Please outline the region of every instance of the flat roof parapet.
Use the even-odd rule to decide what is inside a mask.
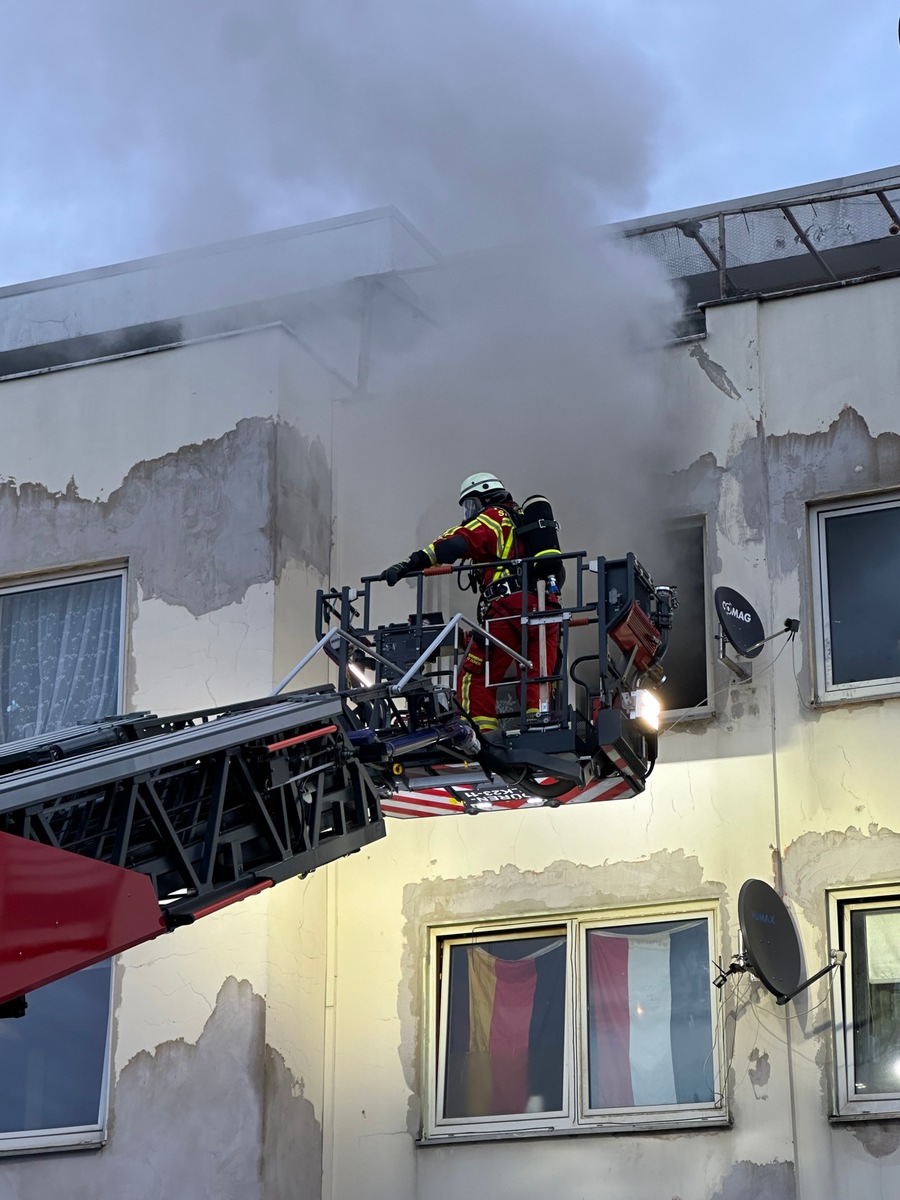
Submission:
[[[171,342],[182,323],[212,313],[240,310],[338,285],[360,278],[433,265],[440,260],[440,252],[395,208],[381,208],[362,213],[28,283],[0,288],[0,376],[33,368],[45,347],[47,365],[79,361],[97,351],[98,338],[114,342],[116,333],[123,333],[123,346],[160,345],[160,336]]]

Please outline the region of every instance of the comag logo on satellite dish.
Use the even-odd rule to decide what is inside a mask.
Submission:
[[[750,612],[743,612],[736,607],[730,602],[726,600],[722,604],[723,611],[733,618],[740,620],[749,624],[752,620],[752,616]]]

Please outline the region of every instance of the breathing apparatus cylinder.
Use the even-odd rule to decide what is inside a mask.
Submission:
[[[554,517],[551,505],[545,496],[535,495],[526,499],[520,507],[522,519],[517,529],[517,536],[521,541],[527,557],[532,557],[537,560],[530,569],[536,579],[546,581],[552,576],[557,587],[562,586],[565,579],[565,569],[560,557],[559,526]]]

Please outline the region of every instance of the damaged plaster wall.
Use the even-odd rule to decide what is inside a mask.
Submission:
[[[83,500],[74,487],[55,495],[39,483],[0,483],[0,517],[8,530],[3,561],[5,577],[106,562],[127,563],[132,657],[126,704],[176,709],[243,698],[266,691],[272,675],[273,599],[279,564],[303,563],[319,577],[327,573],[330,544],[330,474],[321,441],[311,442],[296,430],[262,418],[246,419],[223,435],[135,465],[106,500]],[[274,532],[277,489],[276,446],[285,439],[291,447],[295,487],[286,500],[306,513],[276,539]]]
[[[218,438],[184,446],[160,458],[137,462],[104,501],[81,498],[74,477],[63,493],[52,492],[41,482],[16,482],[8,478],[0,486],[0,510],[9,531],[4,554],[4,574],[46,570],[69,564],[125,557],[144,597],[182,606],[195,618],[240,601],[251,585],[274,580],[287,560],[299,560],[323,576],[328,573],[330,549],[330,472],[323,443],[310,440],[292,426],[280,426],[270,419],[246,418]],[[275,498],[291,515],[275,530]]]
[[[329,570],[332,519],[330,416],[320,368],[294,355],[285,366],[287,333],[277,328],[6,383],[0,389],[0,517],[7,531],[0,556],[3,583],[102,563],[128,566],[126,707],[168,712],[265,695],[273,684],[277,592],[287,578],[304,580],[303,609]],[[121,956],[114,1022],[114,1068],[109,1146],[98,1154],[27,1159],[0,1179],[15,1178],[16,1195],[159,1196],[174,1195],[258,1196],[265,1200],[321,1195],[324,969],[324,894],[316,877],[280,888],[270,927],[268,897],[257,897]],[[271,988],[274,1008],[270,1021],[265,1009]],[[306,635],[288,628],[285,635],[297,642]]]
[[[140,461],[159,459],[185,446],[219,437],[243,419],[276,416],[278,403],[277,348],[281,333],[276,329],[267,329],[181,346],[175,349],[98,363],[17,379],[4,380],[0,389],[0,428],[4,429],[0,458],[0,478],[42,484],[52,493],[65,492],[73,476],[78,495],[84,499],[104,499],[121,484],[127,473]]]
[[[41,482],[0,483],[0,501],[9,531],[4,558],[4,575],[108,559],[125,559],[144,597],[183,607],[195,618],[241,600],[249,586],[273,579],[271,538],[268,534],[270,473],[274,446],[274,425],[269,419],[246,419],[218,438],[183,446],[162,458],[138,461],[104,501],[80,498],[74,479],[64,493],[52,493]]]
[[[83,1195],[101,1195],[114,1153],[137,1154],[129,1087],[183,1079],[187,1062],[213,1087],[215,1121],[234,1131],[213,1051],[233,1028],[232,1071],[248,1084],[237,1119],[237,1181],[266,1200],[279,1200],[292,1178],[313,1190],[324,1174],[328,1200],[367,1194],[372,1185],[400,1200],[439,1200],[482,1187],[488,1166],[498,1197],[522,1195],[523,1182],[569,1200],[598,1188],[636,1200],[660,1200],[659,1179],[671,1180],[672,1199],[841,1200],[845,1194],[896,1193],[900,1148],[885,1124],[835,1129],[827,1124],[830,1052],[827,981],[787,1012],[750,981],[731,1011],[731,1129],[416,1149],[423,1062],[424,930],[426,923],[708,897],[721,903],[720,953],[727,963],[737,944],[736,898],[745,877],[783,881],[813,969],[826,951],[824,889],[830,884],[895,877],[898,830],[888,753],[895,737],[895,701],[825,710],[811,707],[809,578],[805,503],[822,495],[900,485],[896,427],[898,280],[767,303],[748,301],[710,309],[705,343],[672,347],[666,358],[672,397],[703,429],[680,449],[660,512],[706,516],[711,581],[739,588],[773,630],[788,616],[801,616],[801,636],[778,660],[766,651],[746,684],[715,668],[715,718],[695,730],[666,733],[650,788],[635,800],[563,810],[392,824],[388,840],[308,881],[296,882],[124,957],[117,1025],[113,1139],[108,1150],[76,1160]],[[393,398],[389,429],[376,394],[347,395],[347,384],[310,363],[284,330],[270,331],[4,385],[0,390],[0,510],[12,532],[4,575],[127,558],[132,567],[130,696],[162,711],[266,689],[311,643],[309,600],[336,557],[344,584],[408,552],[423,529],[437,529],[460,474],[459,444],[404,458],[402,434],[422,416],[418,397]],[[19,1196],[51,1194],[69,1157],[15,1165]],[[341,545],[331,556],[331,456],[339,449]],[[166,1195],[167,1163],[142,1165],[138,1195]],[[252,1184],[247,1157],[266,1146],[269,1173]],[[157,1152],[166,1155],[169,1111],[161,1111]],[[228,1189],[206,1157],[209,1187]],[[439,606],[457,611],[449,590]]]
[[[340,980],[334,1125],[339,1140],[335,1151],[333,1196],[361,1195],[374,1163],[389,1193],[410,1200],[444,1200],[478,1188],[488,1168],[498,1197],[520,1196],[524,1179],[538,1192],[545,1184],[561,1197],[578,1197],[595,1188],[638,1200],[659,1200],[659,1179],[664,1176],[673,1196],[709,1196],[735,1160],[758,1164],[792,1161],[785,1049],[769,1050],[769,1078],[763,1087],[759,1061],[766,1048],[752,1019],[737,1025],[729,1076],[739,1091],[740,1122],[732,1130],[507,1142],[415,1149],[421,1119],[428,924],[471,924],[474,930],[492,919],[620,909],[699,898],[721,903],[721,955],[731,957],[736,897],[748,859],[740,853],[759,836],[745,815],[753,810],[753,763],[726,763],[718,788],[686,788],[683,768],[660,769],[664,782],[654,781],[653,794],[630,802],[436,821],[392,821],[388,841],[339,865],[338,956]],[[765,874],[771,852],[766,845],[754,866]],[[362,919],[360,904],[378,914],[377,923]],[[690,829],[705,828],[705,838],[690,837]],[[756,1072],[756,1093],[745,1076]],[[736,1185],[728,1197],[744,1197]],[[791,1190],[778,1200],[795,1200]]]
[[[892,761],[897,701],[826,708],[813,706],[808,503],[824,497],[900,487],[900,350],[893,332],[900,318],[900,281],[891,280],[764,303],[751,300],[709,308],[707,339],[669,348],[665,373],[676,407],[693,416],[693,439],[681,443],[662,506],[668,514],[705,517],[710,590],[723,583],[747,595],[770,633],[796,615],[802,628],[794,644],[776,642],[759,656],[746,683],[715,664],[712,719],[662,734],[658,766],[643,797],[571,810],[391,824],[389,841],[341,865],[337,951],[341,977],[334,1108],[333,1197],[361,1194],[367,1173],[376,1167],[392,1194],[405,1200],[438,1200],[481,1188],[488,1169],[501,1197],[546,1187],[567,1200],[597,1189],[634,1200],[758,1200],[841,1200],[849,1194],[894,1194],[900,1184],[900,1144],[889,1122],[830,1126],[831,1021],[827,978],[785,1008],[747,976],[723,998],[730,1041],[728,1076],[732,1129],[416,1149],[426,1047],[422,998],[429,977],[423,930],[429,921],[486,921],[495,915],[587,909],[704,895],[720,899],[722,958],[727,964],[737,949],[737,896],[744,879],[755,877],[783,887],[802,939],[806,970],[815,972],[828,957],[825,892],[830,885],[898,879],[898,831]],[[341,544],[342,574],[374,570],[411,550],[418,525],[440,525],[436,492],[449,491],[459,471],[457,447],[437,455],[435,472],[411,463],[401,515],[384,533],[382,512],[356,507],[354,533]],[[351,401],[337,414],[342,468],[360,462]],[[380,420],[375,396],[362,426],[372,438]],[[433,605],[454,613],[459,604],[448,590]],[[379,913],[375,924],[360,919],[360,904]]]
[[[722,957],[729,960],[736,942],[736,893],[748,873],[768,878],[777,837],[771,754],[771,695],[765,679],[729,696],[724,713],[698,736],[682,730],[667,736],[662,760],[645,795],[624,803],[460,821],[392,823],[389,842],[340,865],[341,899],[336,930],[340,977],[334,1110],[335,1150],[325,1172],[335,1197],[360,1194],[373,1169],[397,1197],[438,1200],[481,1186],[489,1149],[479,1145],[416,1149],[424,1044],[422,997],[427,978],[421,929],[431,920],[597,908],[700,896],[722,899]],[[773,1048],[749,1018],[735,1028],[729,1074],[737,1123],[732,1131],[491,1144],[490,1170],[501,1195],[520,1195],[523,1182],[544,1179],[560,1196],[577,1196],[603,1181],[612,1193],[657,1200],[660,1173],[678,1183],[682,1195],[709,1195],[737,1161],[758,1166],[761,1179],[791,1179],[783,1200],[795,1200],[788,1058],[784,1044]],[[709,352],[723,372],[709,371],[679,353],[669,356],[673,397],[703,415],[703,443],[687,448],[656,516],[702,515],[709,521],[710,561],[736,570],[735,587],[768,589],[764,537],[745,517],[741,481],[727,473],[728,457],[757,435],[760,420],[758,314],[751,305],[728,313],[739,327],[721,354]],[[383,507],[361,505],[352,484],[378,431],[417,420],[418,399],[375,395],[361,412],[362,400],[343,402],[336,411],[341,517],[352,507],[352,531],[341,533],[339,560],[343,579],[375,571],[448,522],[439,496],[451,491],[461,472],[458,450],[402,458],[403,500],[385,523]],[[460,605],[453,588],[444,588],[433,604],[452,614]],[[358,921],[360,902],[379,913],[377,928]],[[736,1175],[728,1196],[740,1197],[746,1175]],[[565,414],[565,387],[560,388],[561,413]],[[407,599],[393,596],[398,612]]]
[[[266,994],[267,1086],[265,1143],[277,1152],[265,1152],[273,1183],[263,1200],[281,1200],[282,1195],[320,1198],[322,1176],[322,1125],[324,1101],[331,1066],[326,1059],[326,1023],[329,1000],[325,973],[329,969],[326,915],[329,867],[306,879],[287,881],[269,892],[267,907],[267,943],[268,969]],[[314,1125],[298,1115],[307,1112]]]
[[[292,362],[290,394],[282,361],[283,330],[273,329],[7,383],[0,390],[0,421],[11,430],[0,451],[0,516],[7,530],[0,567],[3,577],[107,563],[128,564],[130,658],[125,703],[169,711],[265,693],[273,676],[275,590],[283,576],[302,574],[307,584],[297,608],[309,612],[309,596],[328,574],[331,548],[330,431],[319,366]],[[171,444],[180,429],[218,432],[150,457],[146,446]],[[243,413],[230,428],[220,429],[223,414]],[[279,414],[282,389],[290,402],[287,420]],[[53,439],[40,436],[52,414]]]
[[[101,1195],[123,1200],[164,1200],[177,1195],[188,1197],[214,1196],[218,1200],[319,1200],[321,1168],[321,1129],[311,1104],[277,1052],[266,1045],[266,1000],[244,979],[229,977],[223,982],[195,1040],[172,1036],[131,1058],[118,1077],[108,1143],[98,1153],[55,1155],[42,1160],[8,1161],[0,1172],[1,1200],[45,1200],[49,1196],[89,1200]]]
[[[226,1157],[234,1161],[237,1180],[254,1179],[259,1190],[242,1193],[265,1200],[318,1200],[321,1195],[324,1013],[324,874],[320,871],[307,880],[290,880],[265,895],[253,897],[166,937],[134,948],[119,958],[121,997],[114,1028],[115,1068],[109,1152],[141,1140],[132,1127],[131,1109],[121,1110],[120,1099],[134,1084],[134,1065],[143,1063],[140,1086],[163,1095],[171,1085],[160,1058],[164,1050],[196,1075],[198,1121],[206,1113],[225,1130],[237,1121],[237,1135]],[[248,1071],[223,1082],[215,1056],[222,1050],[227,1061],[232,1029],[240,1044],[249,1024],[254,1033]],[[213,1156],[202,1157],[197,1166],[197,1192],[185,1194],[241,1195],[240,1189],[220,1191],[220,1168]],[[153,1170],[166,1171],[156,1160],[166,1155],[166,1126],[148,1128],[144,1122],[143,1155]],[[108,1187],[106,1159],[100,1158],[94,1186]],[[212,1027],[224,1028],[221,1040],[210,1037]],[[122,1193],[143,1200],[144,1192]],[[222,1008],[230,1024],[222,1026]]]
[[[794,1200],[797,1194],[793,1163],[776,1161],[763,1163],[740,1161],[734,1163],[721,1183],[711,1195],[710,1200]]]
[[[752,683],[727,686],[719,723],[734,724],[736,695],[746,700],[762,689],[759,722],[770,722],[779,838],[769,873],[755,872],[776,885],[783,870],[785,895],[800,932],[806,975],[827,963],[826,894],[828,887],[896,880],[898,830],[890,750],[895,735],[896,701],[815,707],[812,570],[809,552],[809,504],[826,498],[859,496],[900,488],[900,437],[898,431],[900,360],[892,332],[900,307],[897,280],[845,290],[710,310],[706,353],[734,379],[751,348],[751,310],[758,326],[758,408],[754,426],[686,469],[678,483],[709,518],[713,581],[737,586],[761,612],[767,631],[776,631],[789,615],[801,618],[801,634],[766,675],[759,669],[774,653],[754,664]],[[853,1192],[892,1191],[900,1184],[900,1155],[890,1122],[831,1127],[833,1059],[828,980],[823,980],[783,1011],[762,1015],[761,1046],[776,1054],[787,1047],[791,1058],[798,1187],[802,1196],[842,1196]],[[728,401],[724,393],[708,407],[715,415],[726,412]],[[746,568],[761,557],[765,571],[755,577]],[[743,563],[733,549],[746,546]]]

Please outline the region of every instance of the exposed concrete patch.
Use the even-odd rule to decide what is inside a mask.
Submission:
[[[251,1200],[262,1197],[260,1152],[262,1133],[265,1003],[246,982],[230,978],[222,985],[212,1014],[195,1046],[176,1039],[134,1057],[121,1072],[113,1097],[109,1142],[99,1155],[62,1155],[4,1165],[3,1177],[10,1190],[0,1192],[18,1200],[39,1200],[65,1196],[67,1200],[169,1200],[173,1197],[219,1200]],[[278,1191],[266,1193],[273,1200],[281,1200]]]
[[[311,1104],[279,1053],[264,1045],[265,1002],[247,982],[230,978],[222,985],[213,1011],[195,1046],[178,1038],[135,1056],[121,1072],[112,1098],[109,1140],[104,1150],[7,1161],[0,1176],[0,1200],[40,1200],[64,1196],[68,1200],[165,1200],[180,1196],[194,1200],[321,1200],[322,1131]]]
[[[689,356],[695,360],[712,383],[724,394],[731,399],[738,400],[742,398],[740,393],[728,376],[724,368],[718,363],[711,359],[699,342],[694,344],[689,352]]]
[[[766,436],[761,421],[722,467],[710,453],[702,456],[688,468],[672,476],[671,509],[706,514],[709,551],[709,572],[715,577],[722,569],[717,540],[721,535],[750,549],[757,542],[773,580],[796,575],[807,535],[808,504],[832,496],[848,496],[900,486],[900,433],[885,432],[873,437],[863,416],[847,405],[824,431]],[[808,590],[800,584],[800,628],[810,630],[813,622]],[[804,694],[810,690],[809,665],[803,658],[798,681]],[[821,712],[801,706],[801,717],[806,722],[819,720]]]
[[[175,452],[133,465],[121,486],[100,502],[79,497],[73,480],[64,493],[53,493],[40,483],[0,482],[0,524],[5,530],[2,572],[9,575],[127,557],[132,580],[139,583],[144,596],[184,607],[196,617],[239,602],[252,584],[275,580],[287,561],[300,561],[327,576],[331,541],[331,474],[323,445],[267,418],[247,418],[221,437],[183,446]],[[277,554],[274,525],[278,521]]]
[[[857,1123],[849,1127],[849,1131],[870,1155],[875,1158],[884,1158],[896,1152],[900,1146],[900,1127],[895,1123],[889,1122]]]
[[[768,475],[772,509],[768,560],[783,576],[797,569],[797,534],[805,535],[807,502],[830,496],[846,495],[900,485],[900,434],[888,432],[873,437],[864,418],[850,406],[844,408],[826,431],[808,434],[791,433],[767,438]]]
[[[332,477],[324,446],[319,440],[310,441],[295,426],[279,423],[275,429],[275,577],[279,578],[284,567],[293,562],[300,562],[315,569],[323,577],[328,577],[332,547]]]
[[[900,857],[900,833],[872,824],[866,831],[853,827],[845,831],[811,832],[804,834],[785,848],[783,855],[783,873],[785,892],[791,903],[802,910],[806,919],[813,928],[821,928],[824,891],[849,878],[860,885],[894,877]],[[816,951],[820,955],[825,953],[823,928],[823,943]]]
[[[833,495],[848,495],[900,485],[900,434],[885,432],[873,438],[864,419],[853,407],[845,407],[824,432],[765,436],[762,424],[758,422],[755,435],[747,438],[722,467],[710,453],[700,457],[689,468],[673,475],[673,486],[684,511],[694,510],[714,515],[720,511],[723,481],[726,476],[741,480],[742,515],[749,540],[767,538],[767,561],[782,576],[797,570],[798,538],[805,537],[807,503]],[[713,574],[721,567],[715,560],[710,564]]]
[[[554,861],[539,872],[524,870],[510,864],[466,878],[426,879],[405,885],[403,894],[404,946],[398,997],[401,1037],[398,1051],[409,1092],[407,1126],[413,1137],[420,1133],[422,1114],[419,1102],[423,1040],[418,1034],[424,1019],[422,964],[428,952],[428,926],[442,923],[483,925],[490,921],[533,915],[538,918],[551,914],[616,908],[697,897],[724,898],[725,884],[705,879],[700,860],[680,849],[659,851],[642,860],[588,866],[567,861]]]
[[[262,1200],[321,1200],[323,1139],[321,1126],[316,1119],[312,1103],[304,1097],[304,1080],[297,1081],[278,1052],[268,1045],[265,1052],[264,1077],[264,1108],[262,1166]]]
[[[754,1047],[749,1056],[751,1065],[748,1069],[748,1076],[754,1089],[763,1088],[768,1084],[771,1073],[771,1066],[768,1053],[760,1051]]]
[[[719,465],[712,453],[706,453],[688,467],[672,474],[666,507],[674,515],[688,516],[696,514],[707,518],[707,533],[708,571],[714,576],[723,569],[717,546],[717,523],[716,518],[721,506],[721,497],[726,468]]]
[[[709,1200],[796,1200],[797,1194],[794,1164],[790,1162],[778,1162],[759,1164],[744,1160],[735,1162],[720,1186],[711,1196]]]

